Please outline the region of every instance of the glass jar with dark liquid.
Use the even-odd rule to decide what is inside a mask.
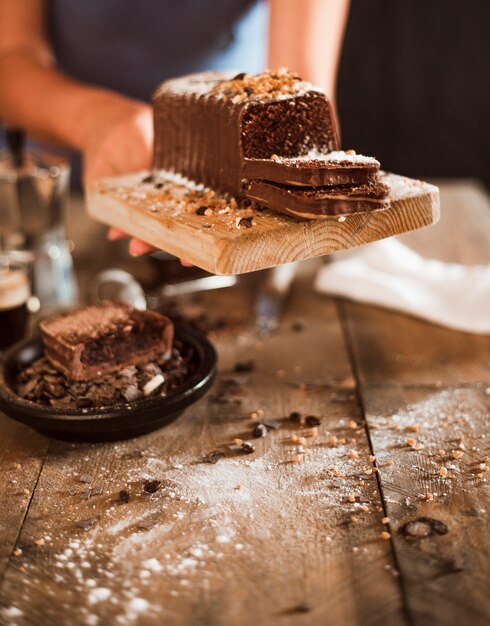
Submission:
[[[30,294],[29,263],[14,253],[0,253],[0,350],[5,350],[23,338],[26,334],[28,322],[28,302]]]

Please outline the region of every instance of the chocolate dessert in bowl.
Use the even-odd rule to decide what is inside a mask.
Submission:
[[[212,384],[216,369],[216,352],[204,335],[183,325],[175,324],[165,316],[154,311],[141,311],[122,303],[105,302],[47,319],[41,323],[41,335],[15,346],[6,354],[0,370],[0,409],[12,418],[27,424],[44,434],[57,438],[75,441],[107,441],[137,436],[154,430],[174,420],[184,409],[202,396]]]

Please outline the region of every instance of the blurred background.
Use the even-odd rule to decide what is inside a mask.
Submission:
[[[344,147],[357,147],[359,152],[376,155],[385,169],[416,177],[476,177],[490,184],[490,71],[490,39],[488,35],[490,20],[490,2],[475,0],[465,3],[449,0],[352,0],[344,41],[339,69],[337,95]]]

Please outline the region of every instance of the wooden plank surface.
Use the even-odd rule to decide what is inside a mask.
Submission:
[[[489,541],[486,522],[490,505],[487,468],[489,401],[487,338],[439,330],[435,326],[392,313],[317,296],[311,290],[315,261],[302,265],[277,334],[264,341],[257,338],[253,326],[253,297],[245,276],[236,288],[180,299],[185,311],[227,321],[225,328],[211,332],[220,354],[220,375],[214,390],[172,425],[144,438],[116,444],[76,445],[52,442],[43,465],[48,441],[2,418],[0,432],[10,450],[0,458],[0,471],[6,481],[0,488],[1,555],[6,569],[0,592],[0,624],[10,626],[66,623],[93,626],[136,624],[256,626],[371,625],[437,626],[484,625],[490,620],[488,596]],[[442,185],[443,225],[409,236],[419,252],[462,262],[488,261],[488,206],[482,190],[473,184]],[[290,439],[302,429],[285,418],[292,409],[322,417],[318,435],[301,444]],[[422,516],[445,523],[448,533],[408,540],[402,526]],[[257,419],[278,420],[278,428],[263,439],[251,439],[251,430]],[[235,436],[255,443],[256,451],[246,457],[227,447]],[[202,456],[219,447],[228,451],[215,465],[202,464]],[[251,372],[235,373],[236,363],[255,362]],[[156,493],[144,492],[149,480],[161,480]],[[87,265],[84,276],[90,281],[91,269]],[[7,480],[19,480],[20,490]],[[10,463],[20,458],[21,469]],[[302,460],[290,463],[297,453]]]
[[[490,421],[490,396],[481,386],[444,389],[387,387],[369,386],[363,394],[373,445],[380,470],[381,481],[398,561],[403,578],[410,615],[417,626],[429,626],[435,624],[484,626],[490,623],[490,598],[488,593],[490,576],[490,546],[488,528],[488,518],[490,507],[488,425]],[[404,531],[404,525],[426,516],[447,526],[447,533],[414,536]],[[431,532],[432,526],[420,522],[407,528],[411,532]]]
[[[169,181],[161,191],[152,184],[142,182],[149,172],[140,173],[101,181],[89,187],[87,194],[87,209],[92,217],[107,224],[115,226],[195,265],[216,274],[238,274],[266,268],[293,261],[303,260],[354,247],[393,235],[431,225],[439,219],[439,195],[436,186],[390,174],[382,178],[391,188],[391,205],[388,209],[339,217],[330,217],[319,220],[301,220],[277,214],[268,210],[258,212],[248,208],[233,208],[221,214],[216,211],[211,215],[197,215],[195,202],[191,204],[185,200],[185,188]],[[239,225],[241,217],[253,217],[253,225],[247,229]]]
[[[220,350],[221,378],[212,394],[188,410],[177,422],[157,433],[128,443],[84,446],[53,442],[16,548],[23,553],[11,561],[0,596],[5,616],[14,615],[17,626],[62,622],[69,611],[71,624],[237,624],[283,624],[291,626],[321,623],[338,624],[406,624],[403,600],[389,541],[381,540],[383,507],[369,455],[369,445],[353,392],[353,382],[333,304],[302,287],[296,289],[277,337],[269,345],[256,340],[250,308],[240,289],[203,296],[201,304],[206,311],[212,302],[219,311],[226,300],[242,310],[241,324],[218,332],[215,339]],[[304,445],[290,438],[309,431],[286,418],[293,409],[321,417],[318,436],[306,438]],[[258,420],[250,415],[263,411],[261,419],[276,420],[279,427],[263,439],[251,439],[251,431]],[[245,456],[227,448],[235,437],[253,441],[257,452]],[[214,465],[201,463],[203,456],[218,448],[227,449],[227,456]],[[258,363],[255,372],[241,374],[234,372],[235,365],[251,359]],[[223,399],[220,390],[229,388],[230,376],[239,383],[239,392]],[[145,493],[144,486],[149,479],[162,481],[157,493]],[[294,330],[291,325],[309,310],[303,331]],[[129,493],[129,502],[119,502],[121,489]],[[306,359],[297,358],[302,346]]]
[[[392,532],[393,544],[411,622],[416,626],[469,624],[480,626],[490,623],[490,603],[488,597],[490,549],[487,519],[490,508],[488,426],[490,414],[490,337],[454,332],[404,315],[346,302],[338,304],[363,408],[379,470],[379,479]],[[490,203],[484,190],[478,184],[468,183],[442,185],[442,220],[431,231],[407,236],[405,240],[424,256],[460,263],[490,263]],[[447,533],[413,538],[404,532],[404,525],[422,517],[431,518],[447,526]],[[421,523],[410,528],[424,532],[433,527]]]
[[[361,382],[367,384],[376,383],[450,385],[484,383],[490,386],[490,336],[456,332],[405,315],[375,307],[367,307],[346,301],[343,315],[348,321]],[[441,185],[442,215],[440,222],[429,230],[406,236],[401,239],[428,258],[436,258],[445,261],[472,264],[490,263],[490,202],[486,193],[478,184],[468,183]],[[490,293],[487,307],[490,315]]]
[[[29,429],[8,419],[0,412],[0,504],[0,560],[0,582],[9,561],[12,555],[20,529],[29,506],[49,444],[49,440]]]

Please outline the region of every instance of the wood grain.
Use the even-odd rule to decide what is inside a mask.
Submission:
[[[47,439],[27,428],[14,422],[0,413],[0,438],[1,442],[0,451],[0,582],[11,556],[35,487],[49,443]]]
[[[338,305],[368,427],[387,513],[390,518],[394,550],[400,571],[400,579],[411,623],[420,626],[471,624],[477,626],[489,623],[490,605],[488,598],[489,556],[490,549],[487,520],[490,501],[487,474],[489,449],[487,440],[490,399],[490,338],[451,331],[404,315],[346,302]],[[405,238],[422,255],[464,263],[484,263],[490,260],[490,203],[480,186],[467,182],[442,186],[443,218],[431,231],[410,235]],[[403,534],[403,525],[422,516],[433,518],[447,524],[448,534],[412,539]]]
[[[23,554],[11,560],[0,596],[5,611],[17,610],[16,626],[63,622],[69,611],[71,624],[113,624],[224,625],[283,624],[287,626],[325,625],[406,625],[404,606],[389,542],[381,540],[383,508],[374,474],[363,475],[371,466],[367,438],[357,404],[334,306],[311,293],[311,275],[295,289],[277,338],[257,345],[245,283],[232,290],[185,300],[183,306],[196,312],[213,304],[217,312],[233,303],[240,312],[230,327],[216,332],[222,373],[213,392],[187,411],[177,422],[151,435],[125,443],[87,446],[53,442],[17,546]],[[292,463],[297,450],[290,437],[305,430],[286,418],[293,409],[321,417],[318,437],[307,438],[300,463]],[[261,410],[264,419],[276,421],[279,427],[263,439],[252,439],[252,413]],[[244,456],[227,447],[235,437],[254,442],[256,453]],[[212,401],[232,376],[239,383],[240,391],[224,400]],[[218,448],[228,451],[216,465],[200,463],[203,456]],[[256,359],[256,372],[234,373],[235,363]],[[161,487],[154,495],[143,492],[146,480],[161,480]],[[293,332],[290,324],[304,315],[305,329]],[[83,531],[76,522],[95,518],[94,525]],[[135,612],[134,600],[149,602],[142,613]],[[123,488],[130,495],[127,503],[116,502]],[[348,495],[355,494],[361,501],[353,504]],[[342,472],[342,477],[333,476],[333,467]],[[277,376],[277,368],[285,368],[285,375]],[[156,520],[152,528],[138,526]]]
[[[239,209],[225,215],[199,216],[181,200],[182,188],[177,186],[169,201],[167,191],[164,196],[148,184],[141,184],[146,172],[135,174],[99,182],[89,187],[87,193],[87,210],[93,218],[113,226],[216,274],[238,274],[266,268],[292,261],[303,260],[354,247],[393,235],[431,225],[439,219],[439,194],[436,186],[390,174],[383,178],[392,188],[390,207],[386,210],[354,214],[339,222],[338,216],[319,220],[301,220],[276,214],[267,210],[254,213],[255,225],[250,228],[237,228],[236,221],[241,214]]]
[[[220,354],[220,375],[215,389],[170,426],[144,438],[116,444],[76,445],[52,442],[43,466],[47,440],[3,418],[0,422],[0,435],[5,443],[0,454],[0,537],[5,575],[0,591],[0,624],[10,626],[67,623],[91,626],[111,624],[189,626],[345,625],[482,626],[490,620],[488,589],[490,547],[486,522],[490,505],[487,432],[490,406],[487,339],[448,331],[396,314],[317,296],[310,291],[317,260],[302,264],[277,335],[260,342],[255,334],[250,276],[241,277],[236,288],[179,299],[187,313],[227,319],[227,326],[211,332]],[[463,262],[488,262],[488,203],[476,184],[441,184],[445,211],[441,225],[406,237],[421,254]],[[318,437],[306,438],[300,463],[289,462],[296,451],[290,435],[301,435],[300,428],[284,417],[292,410],[321,416]],[[421,515],[446,523],[448,533],[409,541],[400,528]],[[279,426],[264,439],[251,439],[256,411]],[[227,447],[235,436],[254,443],[257,451],[244,457]],[[220,447],[227,453],[216,465],[201,464],[202,456]],[[391,541],[380,539],[385,512],[390,518]],[[255,361],[253,372],[236,373],[235,365]],[[162,481],[155,493],[144,492],[147,480]],[[371,473],[370,451],[376,454],[378,473]],[[89,256],[85,256],[85,278],[90,277]],[[128,491],[129,502],[121,501],[120,490]],[[85,520],[94,521],[86,530],[77,525]],[[360,502],[350,503],[350,494],[360,497]]]
[[[427,626],[435,624],[484,626],[490,622],[490,599],[488,593],[488,582],[490,575],[490,546],[488,538],[488,512],[490,508],[490,492],[488,480],[487,461],[490,450],[487,437],[490,414],[490,396],[481,388],[421,389],[417,388],[369,387],[363,394],[373,444],[378,462],[386,505],[413,623],[419,626]],[[403,533],[403,525],[422,516],[434,518],[447,524],[448,534],[414,539]],[[424,446],[418,451],[406,443],[411,439]],[[420,432],[406,431],[415,425],[420,425]],[[443,467],[449,472],[444,479],[439,473]],[[395,462],[388,466],[389,458]]]

